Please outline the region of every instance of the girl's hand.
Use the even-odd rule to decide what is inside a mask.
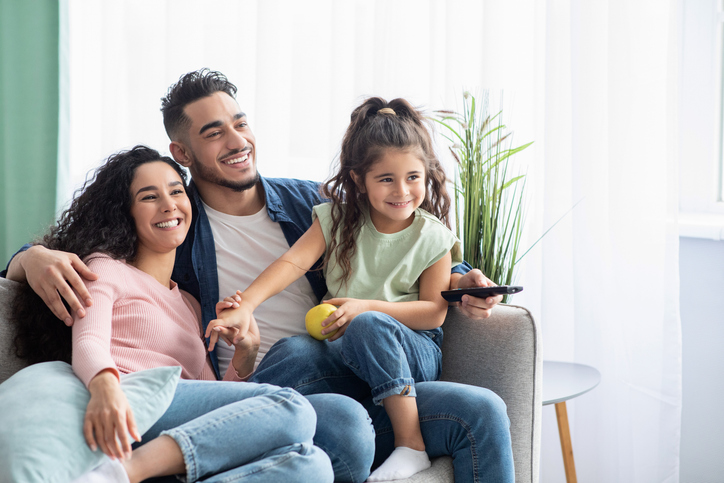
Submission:
[[[227,297],[221,301],[217,303],[215,308],[217,317],[221,314],[224,310],[232,308],[238,308],[240,305],[242,291],[238,290],[234,295]]]
[[[253,310],[244,303],[239,303],[239,308],[226,308],[219,312],[216,319],[210,321],[204,336],[210,339],[209,346],[209,353],[213,350],[220,336],[226,340],[229,345],[233,344],[235,345],[246,337],[249,328]]]
[[[93,378],[88,386],[91,396],[86,412],[84,420],[83,430],[86,441],[92,451],[100,447],[103,452],[112,459],[123,459],[131,456],[131,443],[128,434],[136,441],[141,441],[141,437],[138,431],[131,408],[116,376],[113,372],[107,370],[101,372]]]
[[[323,303],[328,303],[339,307],[335,312],[334,312],[321,323],[323,327],[322,334],[326,334],[336,329],[336,333],[327,340],[333,341],[341,337],[345,332],[349,322],[358,315],[362,313],[370,310],[366,300],[347,298],[334,298],[329,300],[324,300]]]

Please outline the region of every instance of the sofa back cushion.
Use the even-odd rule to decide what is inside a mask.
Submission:
[[[11,302],[21,285],[16,282],[11,281],[4,278],[0,278],[0,384],[28,364],[15,356],[15,350],[12,342],[14,335],[14,327],[10,320],[11,312]]]

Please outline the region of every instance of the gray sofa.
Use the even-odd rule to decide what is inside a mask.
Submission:
[[[538,483],[541,404],[541,369],[542,365],[538,327],[530,313],[524,308],[511,305],[501,305],[495,309],[491,318],[481,321],[464,317],[457,308],[450,308],[444,327],[445,333],[443,348],[443,370],[442,379],[485,387],[494,391],[505,401],[511,423],[511,433],[517,483]],[[0,384],[25,365],[16,358],[10,345],[12,333],[8,320],[9,314],[9,301],[18,285],[14,282],[0,278]],[[431,468],[403,481],[411,483],[453,482],[452,461],[448,456],[434,460]]]

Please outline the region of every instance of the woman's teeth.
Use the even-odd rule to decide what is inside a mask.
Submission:
[[[156,227],[161,228],[165,228],[174,227],[178,225],[179,223],[179,219],[175,219],[169,221],[155,224]]]

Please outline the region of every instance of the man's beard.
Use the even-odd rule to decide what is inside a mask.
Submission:
[[[254,175],[250,180],[242,181],[232,181],[219,176],[216,172],[202,164],[195,155],[195,153],[191,153],[193,157],[192,164],[195,174],[193,177],[198,178],[204,181],[228,188],[236,192],[242,192],[253,188],[258,182],[260,178],[259,173],[255,170]],[[255,168],[253,164],[251,168]]]

